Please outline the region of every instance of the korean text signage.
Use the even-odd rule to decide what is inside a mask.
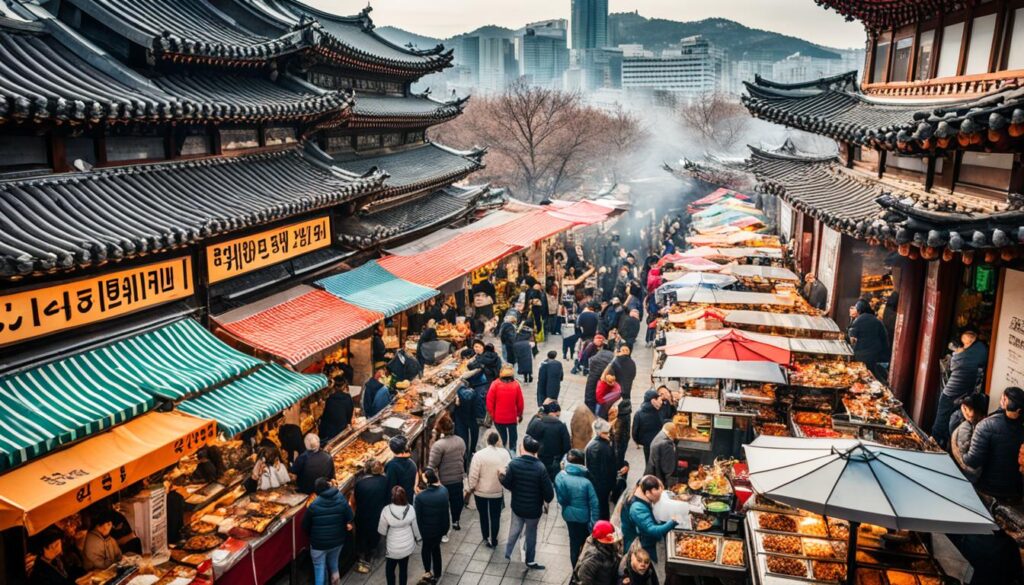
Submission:
[[[193,288],[190,258],[181,257],[164,261],[52,286],[0,296],[0,346],[6,345],[113,318],[193,295]]]
[[[1019,293],[1024,287],[1024,271],[1005,269],[1001,288],[1002,296],[992,349],[991,373],[989,379],[989,411],[999,408],[999,401],[1005,388],[1011,386],[1024,387],[1024,296]]]
[[[208,246],[206,252],[208,281],[213,284],[254,270],[275,264],[306,253],[329,246],[331,242],[330,220],[328,215],[303,222],[289,225]]]

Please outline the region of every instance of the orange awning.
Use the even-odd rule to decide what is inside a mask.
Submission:
[[[216,422],[179,413],[151,412],[101,434],[86,439],[64,450],[53,453],[0,476],[0,531],[23,524],[30,535],[37,533],[54,523],[152,474],[176,463],[211,441],[216,436]]]

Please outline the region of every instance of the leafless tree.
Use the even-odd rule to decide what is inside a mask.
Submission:
[[[679,111],[680,120],[685,127],[693,131],[708,145],[720,151],[728,151],[743,137],[750,120],[749,114],[740,102],[718,92],[698,96],[681,107]]]
[[[627,111],[619,104],[614,109],[606,113],[607,119],[602,137],[606,169],[610,171],[614,182],[618,182],[624,170],[634,163],[634,156],[649,137],[649,133],[639,117]]]

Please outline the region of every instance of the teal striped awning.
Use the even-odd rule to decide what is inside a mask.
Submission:
[[[230,348],[192,319],[184,319],[150,332],[129,338],[104,347],[18,373],[0,378],[0,470],[18,465],[53,449],[124,422],[147,411],[155,405],[157,398],[178,399],[222,383],[242,374],[263,362]]]
[[[389,317],[438,295],[439,291],[407,281],[396,276],[373,260],[353,270],[318,280],[315,284],[337,297],[345,301],[363,308],[379,312]]]
[[[233,436],[268,419],[327,385],[327,378],[321,375],[310,375],[295,373],[276,364],[269,364],[244,377],[200,396],[183,401],[178,406],[178,410],[203,418],[217,420],[219,432],[228,437]]]

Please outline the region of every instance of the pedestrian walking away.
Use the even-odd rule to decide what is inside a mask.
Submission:
[[[406,491],[400,486],[394,486],[391,491],[391,503],[382,510],[378,525],[378,533],[385,538],[386,548],[386,560],[385,571],[387,585],[408,585],[408,560],[422,539],[417,522],[415,509],[409,503]]]
[[[466,445],[461,438],[454,434],[454,424],[446,411],[440,415],[435,424],[435,434],[436,438],[430,449],[428,460],[428,466],[436,471],[441,483],[446,490],[449,498],[451,521],[451,527],[455,530],[460,530],[461,513],[464,506],[464,489]]]
[[[593,438],[587,447],[585,453],[586,467],[590,473],[599,502],[599,518],[606,520],[610,518],[610,497],[615,486],[618,469],[616,465],[616,457],[610,442],[611,425],[603,419],[596,419],[592,425],[593,433]]]
[[[373,458],[364,465],[364,475],[356,483],[353,491],[356,552],[358,556],[356,571],[360,573],[369,573],[375,551],[379,543],[380,535],[377,529],[381,513],[390,501],[388,494],[387,479],[384,475],[384,465],[379,461]]]
[[[562,382],[564,377],[563,367],[561,362],[557,358],[557,352],[553,350],[547,353],[547,358],[539,367],[537,378],[537,404],[540,408],[547,400],[558,401]]]
[[[533,418],[527,428],[526,434],[537,440],[540,445],[538,457],[548,471],[549,477],[553,482],[560,469],[561,460],[571,448],[571,441],[568,429],[560,419],[561,409],[559,403],[551,401],[545,404],[541,415]]]
[[[512,553],[520,537],[524,537],[524,546],[526,566],[531,569],[540,570],[546,568],[535,561],[538,524],[547,504],[554,499],[554,491],[546,469],[537,457],[540,445],[531,436],[524,437],[521,455],[510,462],[505,472],[499,476],[503,486],[510,491],[511,499],[512,519],[505,551],[505,560],[511,560]]]
[[[645,392],[643,402],[634,416],[632,426],[632,440],[643,449],[645,464],[650,458],[650,450],[651,444],[655,437],[661,430],[664,424],[659,411],[663,402],[657,390],[652,389]]]
[[[518,440],[517,424],[521,422],[524,411],[524,399],[521,386],[515,379],[515,372],[511,366],[505,365],[501,370],[499,379],[493,382],[486,398],[487,409],[498,431],[503,443],[510,452],[515,453]]]
[[[396,486],[401,486],[406,494],[413,494],[417,476],[417,465],[412,459],[408,447],[408,439],[403,435],[397,435],[389,440],[389,448],[394,456],[385,466],[385,473],[387,480],[387,488],[389,492]]]
[[[501,446],[498,432],[491,430],[485,436],[486,447],[473,454],[468,477],[468,492],[474,496],[479,516],[483,541],[490,548],[497,547],[501,514],[504,504],[504,488],[499,478],[499,473],[503,473],[511,460],[510,452]]]
[[[302,521],[302,527],[310,542],[310,550],[312,559],[315,585],[323,585],[328,582],[332,585],[339,585],[341,581],[339,566],[340,553],[346,540],[347,532],[352,528],[353,512],[345,496],[325,478],[319,478],[315,481],[314,490],[317,495],[307,509]],[[324,578],[330,576],[329,582]]]
[[[450,527],[450,511],[448,490],[441,484],[437,471],[431,467],[426,467],[423,472],[422,477],[425,488],[414,496],[414,506],[417,523],[422,541],[421,557],[425,573],[420,581],[435,583],[442,577],[442,564],[441,543],[446,537]]]
[[[582,547],[594,525],[598,522],[600,509],[596,492],[589,477],[589,473],[584,465],[585,460],[584,453],[576,448],[568,453],[565,469],[556,475],[554,487],[557,499],[562,511],[562,518],[566,522],[569,536],[570,558],[573,567],[576,566]]]

